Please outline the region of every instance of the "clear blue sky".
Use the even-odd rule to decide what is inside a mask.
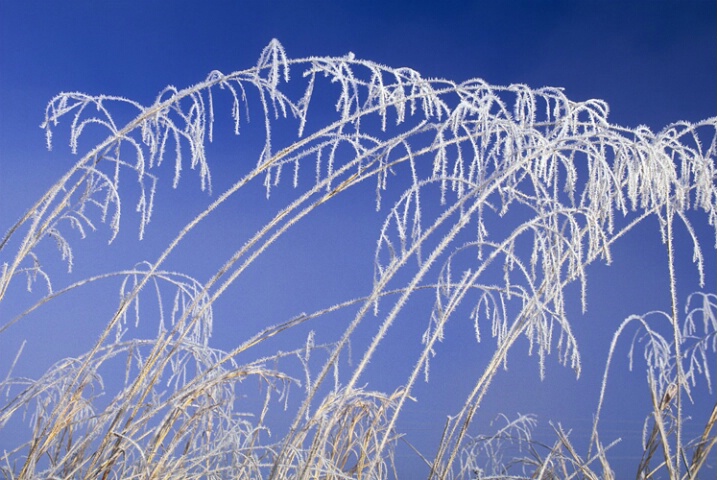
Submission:
[[[611,122],[628,126],[644,124],[656,130],[677,120],[697,121],[717,115],[717,9],[714,1],[567,2],[389,1],[73,1],[0,1],[0,231],[4,232],[71,162],[62,149],[48,154],[40,126],[48,100],[63,90],[120,95],[148,104],[168,83],[182,87],[201,81],[214,68],[227,73],[254,65],[263,47],[274,37],[280,40],[291,57],[354,54],[392,66],[409,66],[427,76],[462,80],[477,76],[491,83],[563,87],[571,100],[605,99],[611,107]],[[664,253],[655,234],[656,225],[649,225],[614,253],[616,268],[597,267],[591,271],[588,314],[576,318],[586,371],[579,381],[553,358],[545,382],[536,381],[537,362],[517,354],[509,375],[499,376],[479,420],[486,423],[498,412],[540,413],[541,429],[548,431],[548,420],[563,421],[578,442],[586,441],[600,376],[613,328],[628,315],[666,306],[667,286],[659,281]],[[313,225],[297,231],[268,256],[217,310],[215,345],[229,349],[243,335],[235,317],[249,318],[247,330],[365,293],[371,284],[377,221],[369,219],[373,200],[368,198],[364,214],[353,210],[353,203],[327,210]],[[63,355],[77,355],[100,333],[101,321],[67,301],[56,318],[46,311],[0,336],[0,377],[4,374],[21,337],[31,339],[19,368],[35,376]],[[457,339],[444,345],[443,361],[436,364],[438,383],[419,387],[419,404],[406,414],[405,427],[413,432],[415,443],[429,453],[443,421],[460,400],[460,379],[470,373],[475,344]],[[177,229],[173,214],[201,196],[189,174],[178,190],[157,203],[170,209],[164,218],[159,212],[151,225],[151,239],[137,247],[126,247],[135,237],[130,220],[126,235],[107,253],[105,232],[77,253],[76,270],[64,281],[71,282],[92,271],[128,267],[135,261],[153,259],[162,243]],[[188,272],[206,278],[202,265],[240,245],[266,203],[261,197],[226,212],[185,250]],[[634,445],[639,439],[646,390],[642,373],[628,374],[625,367],[614,376],[616,401],[609,405],[604,440],[624,435],[626,447],[614,465],[636,465]],[[686,251],[679,283],[686,292],[696,287],[696,270],[690,266],[691,251]],[[230,175],[234,153],[216,146],[219,176]],[[715,292],[714,239],[707,236],[708,290]],[[311,231],[323,221],[342,234],[318,243]],[[388,363],[401,356],[401,335],[420,334],[425,323],[418,330],[396,332],[396,347],[384,355]],[[0,448],[7,447],[8,430],[0,432]],[[0,324],[4,323],[11,307],[0,307]]]

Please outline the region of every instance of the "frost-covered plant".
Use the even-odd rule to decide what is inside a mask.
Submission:
[[[664,315],[670,333],[659,333],[647,317],[630,318],[643,326],[657,437],[646,440],[646,451],[659,444],[670,477],[694,476],[715,444],[714,418],[696,445],[685,444],[681,403],[700,374],[707,377],[715,351],[714,298],[680,321],[674,273],[674,227],[680,221],[692,236],[695,262],[704,283],[703,248],[686,212],[698,209],[717,230],[717,119],[671,125],[656,134],[646,127],[625,128],[608,123],[608,106],[602,101],[573,102],[559,89],[490,85],[476,78],[461,83],[424,77],[409,68],[393,68],[349,56],[290,59],[276,40],[263,50],[256,66],[229,74],[213,71],[204,81],[184,89],[166,87],[149,107],[121,97],[64,92],[50,101],[43,126],[50,148],[59,123],[69,121],[70,148],[79,159],[0,240],[0,301],[6,301],[12,283],[23,277],[31,289],[42,279],[46,293],[26,312],[0,325],[0,334],[34,310],[66,292],[117,276],[123,278],[119,304],[93,348],[81,357],[61,361],[37,381],[7,376],[0,389],[7,401],[0,411],[0,429],[22,411],[31,411],[30,437],[2,455],[1,470],[7,478],[387,478],[393,473],[392,451],[400,437],[397,420],[420,378],[431,381],[430,366],[448,322],[468,309],[478,343],[488,328],[496,343],[491,359],[454,416],[450,416],[434,458],[427,458],[431,478],[467,477],[484,467],[473,465],[470,452],[480,445],[489,451],[516,428],[528,446],[531,417],[522,417],[491,438],[472,435],[473,419],[494,378],[519,340],[525,337],[544,374],[550,353],[580,374],[581,356],[566,309],[566,285],[578,282],[586,309],[587,266],[597,261],[611,262],[612,244],[650,217],[658,218],[669,259],[672,312]],[[386,218],[377,234],[373,288],[363,297],[267,327],[228,352],[210,347],[214,305],[251,264],[284,233],[324,203],[341,201],[343,192],[368,181],[374,182],[376,207]],[[236,135],[252,111],[264,125],[263,149],[237,180],[187,223],[159,256],[125,271],[102,275],[58,289],[42,263],[40,244],[53,239],[70,269],[75,258],[67,227],[85,235],[103,221],[117,237],[128,200],[136,204],[140,239],[149,234],[160,166],[173,161],[173,185],[177,187],[186,168],[197,170],[202,190],[213,190],[211,167],[205,148],[214,137],[215,105],[218,95],[228,96]],[[221,205],[251,184],[262,181],[267,196],[288,177],[296,195],[235,251],[206,283],[166,269],[167,260],[181,242]],[[389,392],[366,391],[365,374],[388,332],[408,312],[410,299],[427,289],[434,292],[434,303],[406,380]],[[590,464],[598,462],[609,477],[607,453],[597,436],[598,414],[590,450],[583,460],[560,427],[555,428],[558,440],[545,457],[532,456],[539,479],[554,475],[594,477]],[[315,345],[313,333],[293,350],[239,361],[269,339],[339,310],[353,313],[342,334],[326,345]],[[296,383],[304,392],[287,433],[280,438],[272,437],[267,422],[278,396],[288,409],[288,388]],[[144,319],[139,299],[153,290],[160,315],[154,339],[133,338],[130,318]],[[264,400],[258,413],[244,410],[237,392],[248,378],[258,378]],[[355,365],[342,363],[360,327],[375,330]],[[111,364],[122,364],[124,379],[118,388],[102,381]],[[99,125],[106,133],[85,151],[80,141]],[[136,199],[124,191],[128,172],[136,177]],[[334,106],[330,116],[311,115],[328,101]],[[704,335],[695,331],[699,310],[706,316]],[[659,398],[674,397],[668,418]],[[309,361],[313,351],[324,356],[321,368]],[[286,124],[294,118],[298,136],[288,136]],[[682,459],[691,447],[695,461],[685,464]],[[652,476],[647,458],[639,470]],[[301,375],[287,367],[297,361]],[[381,321],[365,325],[372,315]]]
[[[685,421],[682,413],[684,398],[691,398],[691,392],[702,376],[708,389],[712,390],[713,376],[710,357],[717,349],[717,295],[700,293],[691,295],[687,300],[685,319],[677,322],[681,329],[674,331],[673,326],[675,320],[666,312],[651,312],[645,315],[633,315],[626,319],[615,333],[611,344],[593,429],[593,440],[597,441],[599,421],[608,381],[608,370],[611,365],[617,341],[630,325],[636,323],[638,327],[629,350],[629,368],[633,369],[634,355],[639,343],[644,343],[644,353],[645,369],[653,411],[645,421],[643,435],[644,454],[637,470],[637,478],[654,478],[656,473],[664,469],[668,472],[670,478],[680,478],[680,464],[686,467],[685,478],[694,478],[706,461],[717,440],[712,430],[717,424],[717,402],[713,407],[701,436],[685,445],[682,432]],[[649,463],[659,448],[662,452],[662,461],[653,469]]]

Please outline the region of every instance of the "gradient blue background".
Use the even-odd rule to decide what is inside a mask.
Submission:
[[[166,84],[182,87],[201,81],[213,69],[229,72],[254,65],[264,45],[278,37],[291,57],[355,54],[387,65],[412,67],[425,76],[463,80],[477,76],[491,83],[563,87],[571,100],[605,99],[611,107],[611,122],[631,127],[644,124],[657,131],[674,120],[698,121],[717,114],[717,9],[714,1],[601,2],[339,1],[147,1],[0,2],[0,229],[3,233],[70,164],[61,128],[56,137],[57,151],[47,153],[41,123],[47,102],[61,90],[124,96],[148,104]],[[499,374],[475,424],[475,431],[491,431],[487,424],[498,413],[539,413],[538,435],[551,443],[549,420],[563,423],[578,446],[586,443],[611,334],[626,315],[669,308],[664,247],[660,245],[656,222],[646,224],[615,249],[613,267],[596,266],[589,271],[588,314],[582,315],[575,303],[573,324],[583,353],[584,375],[578,380],[552,356],[545,381],[538,380],[537,363],[520,344],[511,360],[509,372]],[[263,326],[367,293],[371,285],[373,252],[381,216],[374,213],[370,189],[324,209],[275,245],[217,306],[213,345],[228,349]],[[115,284],[88,288],[91,297],[109,299],[95,304],[67,299],[24,320],[0,336],[0,376],[4,375],[22,339],[29,341],[15,373],[37,376],[61,357],[81,354],[96,340],[117,297]],[[156,214],[145,242],[136,245],[136,218],[127,213],[119,239],[108,248],[106,228],[76,244],[75,270],[67,275],[53,250],[45,252],[58,285],[68,284],[92,272],[131,267],[135,261],[154,259],[182,224],[206,199],[192,173],[187,171],[177,192],[166,187],[172,173],[168,165],[163,167]],[[418,402],[406,411],[401,425],[415,446],[430,458],[447,414],[454,413],[479,369],[473,364],[487,355],[470,337],[471,328],[452,325],[434,365],[432,384],[417,386]],[[260,187],[225,208],[169,262],[204,281],[265,217],[265,209],[278,208],[281,194],[265,200]],[[635,475],[642,422],[649,400],[642,371],[627,372],[625,339],[609,387],[602,433],[604,442],[620,436],[625,439],[611,454],[619,478]],[[403,338],[419,338],[429,315],[417,305],[418,327],[402,324],[389,334],[372,378],[366,378],[369,388],[387,388],[401,381],[398,369],[385,368],[411,353]],[[237,161],[253,164],[260,145],[252,140],[250,125],[238,141],[221,132],[208,158],[215,169],[215,195],[234,178]],[[698,288],[690,246],[679,250],[679,287],[683,295]],[[699,218],[707,271],[706,291],[716,292],[714,236]],[[398,452],[408,479],[425,471],[409,450]],[[716,394],[701,390],[696,397],[706,409],[714,404]],[[0,324],[19,308],[8,300],[0,307]],[[13,431],[0,431],[0,449],[13,445]],[[225,118],[216,129],[231,129]]]

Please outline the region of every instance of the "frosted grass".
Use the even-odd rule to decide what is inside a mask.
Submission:
[[[403,439],[397,421],[418,380],[431,382],[430,365],[448,322],[468,307],[477,343],[489,333],[497,346],[459,411],[448,418],[436,453],[415,452],[434,478],[612,478],[609,445],[600,440],[600,416],[618,339],[629,330],[636,336],[628,354],[644,356],[654,409],[645,417],[644,456],[637,469],[639,478],[696,478],[715,446],[715,411],[696,440],[685,438],[684,405],[695,388],[711,388],[717,329],[715,294],[699,292],[680,303],[674,272],[674,228],[679,223],[689,234],[700,283],[705,285],[704,249],[717,243],[696,233],[693,211],[717,230],[717,119],[673,124],[656,133],[643,126],[631,129],[609,123],[607,103],[597,100],[571,102],[560,89],[489,85],[478,78],[462,82],[424,78],[413,69],[388,67],[353,56],[291,59],[275,39],[263,50],[255,67],[227,74],[212,71],[205,80],[183,90],[169,85],[149,107],[121,97],[62,92],[49,102],[42,126],[51,149],[59,128],[69,128],[69,146],[77,161],[0,240],[0,301],[6,300],[11,284],[23,280],[36,299],[33,307],[0,325],[0,335],[58,296],[110,278],[122,278],[117,307],[94,346],[81,357],[62,359],[38,379],[15,378],[11,367],[1,384],[0,429],[22,414],[29,433],[14,450],[1,453],[0,470],[6,478],[395,478],[394,450]],[[474,417],[495,376],[523,337],[545,375],[550,354],[581,375],[581,353],[566,307],[566,286],[579,283],[583,308],[587,309],[587,267],[594,262],[610,263],[613,244],[649,218],[658,218],[668,265],[672,311],[634,314],[616,330],[605,371],[588,452],[578,453],[561,424],[554,424],[555,444],[541,445],[531,439],[535,417],[501,418],[504,425],[492,434],[475,433]],[[269,326],[227,351],[212,348],[213,305],[276,240],[324,203],[341,201],[343,191],[373,181],[376,209],[386,219],[376,238],[373,289],[365,296]],[[40,245],[51,239],[70,270],[77,254],[67,232],[76,231],[83,237],[106,227],[113,242],[132,209],[139,218],[138,239],[150,236],[160,165],[173,164],[172,184],[176,189],[190,170],[207,193],[214,187],[206,146],[214,139],[215,109],[227,101],[235,135],[251,117],[263,124],[263,149],[244,174],[185,225],[154,261],[138,258],[134,267],[58,287],[44,267]],[[260,181],[267,196],[288,181],[296,196],[266,222],[204,283],[163,266],[181,242],[233,195]],[[366,369],[414,295],[430,289],[435,297],[417,358],[412,358],[406,380],[387,392],[366,390]],[[330,343],[316,344],[312,333],[292,351],[263,355],[247,364],[238,358],[268,340],[342,309],[353,313],[343,333]],[[140,324],[147,300],[159,310],[155,338],[134,338],[131,326]],[[365,350],[353,353],[356,363],[344,362],[359,327],[375,316],[379,321]],[[295,408],[290,428],[282,438],[271,437],[267,419],[283,406]],[[260,411],[243,411],[238,390],[250,377],[259,383]],[[102,372],[121,364],[124,378],[119,389],[104,384]],[[333,97],[333,117],[312,121],[312,107]],[[107,138],[83,148],[86,130],[103,128]],[[119,109],[135,113],[126,124],[114,120]],[[285,366],[290,360],[300,364],[301,375]],[[296,136],[288,142],[287,123],[296,127]],[[289,392],[302,395],[298,405],[288,400]],[[124,187],[128,172],[136,181],[131,188]]]

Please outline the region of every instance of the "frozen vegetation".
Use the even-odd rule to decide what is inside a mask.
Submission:
[[[98,284],[117,285],[121,292],[101,334],[84,355],[60,360],[37,379],[15,374],[13,365],[0,374],[0,436],[12,436],[16,447],[0,452],[0,471],[4,478],[170,479],[249,478],[372,479],[402,477],[395,450],[414,441],[400,430],[401,416],[420,382],[433,382],[431,366],[453,318],[470,319],[477,346],[490,358],[478,376],[466,378],[468,392],[437,434],[435,452],[415,451],[429,478],[613,478],[611,454],[615,439],[601,437],[601,414],[617,359],[627,355],[644,369],[651,409],[645,412],[642,460],[634,466],[638,478],[689,479],[714,475],[717,405],[692,405],[696,389],[714,389],[717,295],[704,291],[684,297],[675,285],[675,230],[686,232],[699,282],[715,273],[702,254],[714,248],[717,223],[717,117],[697,123],[676,122],[655,133],[646,127],[626,128],[608,122],[608,106],[602,101],[571,102],[559,88],[490,85],[478,78],[463,82],[424,78],[413,69],[388,67],[352,56],[291,59],[275,40],[261,54],[256,66],[230,73],[211,72],[204,81],[183,89],[168,87],[149,105],[111,96],[61,93],[49,102],[43,124],[49,148],[67,134],[75,163],[0,239],[0,301],[20,310],[0,322],[0,335],[9,335],[17,325],[52,310],[54,302]],[[635,312],[614,333],[588,445],[577,449],[557,418],[552,444],[533,440],[534,416],[505,417],[489,428],[473,420],[495,378],[515,349],[530,349],[541,375],[560,364],[580,375],[583,361],[568,308],[568,290],[587,309],[588,265],[612,262],[613,245],[648,220],[659,222],[671,308],[664,312]],[[233,349],[216,349],[211,338],[215,309],[253,264],[289,231],[325,204],[342,203],[348,192],[368,183],[382,226],[376,230],[373,289],[339,303],[246,333]],[[168,177],[175,188],[195,174],[208,199],[153,259],[144,258],[140,242],[124,270],[100,273],[75,283],[46,266],[58,257],[44,244],[55,244],[69,269],[83,257],[81,238],[107,231],[107,239],[117,239],[128,223],[138,225],[140,241],[154,234],[158,179]],[[258,184],[263,197],[289,199],[274,212],[267,207],[263,225],[236,245],[214,274],[201,281],[169,265],[173,254],[225,204]],[[231,128],[242,138],[250,118],[253,131],[264,132],[255,159],[237,161],[237,181],[221,192],[214,190],[209,142]],[[381,349],[402,348],[387,337],[406,316],[423,323],[414,354],[401,355],[407,376],[387,391],[372,389],[366,375]],[[690,407],[706,412],[696,438],[686,435]],[[337,319],[334,339],[321,334],[325,317]],[[411,300],[429,294],[432,306],[418,312]],[[268,353],[265,347],[280,336],[287,339],[282,348]],[[157,334],[149,337],[137,333],[142,324]],[[289,415],[283,431],[273,418]],[[21,360],[23,351],[1,353]]]

